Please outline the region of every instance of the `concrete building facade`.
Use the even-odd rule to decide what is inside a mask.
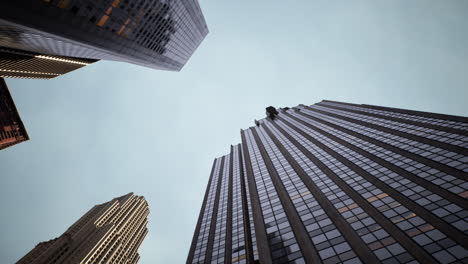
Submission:
[[[98,264],[110,263],[115,264],[121,263],[130,264],[138,263],[140,257],[138,253],[138,249],[143,241],[148,231],[147,227],[149,211],[148,202],[141,196],[137,196],[132,193],[130,193],[105,203],[96,205],[69,228],[60,236],[54,239],[44,242],[39,243],[36,247],[19,260],[16,264],[23,264],[84,263],[89,264],[93,263]]]

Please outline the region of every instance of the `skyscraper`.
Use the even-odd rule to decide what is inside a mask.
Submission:
[[[120,263],[138,263],[140,257],[137,251],[148,232],[147,226],[149,210],[148,205],[144,197],[134,195],[130,192],[129,194],[116,198],[108,202],[101,204],[95,206],[70,227],[67,231],[59,237],[39,244],[16,263],[21,264],[42,264],[65,263],[111,263],[115,264]]]
[[[66,57],[46,55],[7,48],[0,47],[0,77],[28,78],[45,79],[50,79],[61,75],[88,65],[96,61],[96,60],[85,59]]]
[[[158,69],[177,71],[181,69],[200,44],[208,32],[207,26],[197,0],[102,0],[98,1],[90,0],[18,0],[16,1],[0,1],[0,47],[10,48],[21,51],[36,53],[42,56],[56,56],[97,60],[111,60],[128,62]]]
[[[8,88],[4,79],[0,77],[0,150],[22,142],[29,140],[28,135],[17,110]]]
[[[326,101],[313,105],[279,109],[267,107],[267,117],[255,122],[256,126],[241,131],[242,144],[231,147],[230,153],[215,160],[190,249],[187,263],[440,263],[468,263],[468,118],[391,108]]]

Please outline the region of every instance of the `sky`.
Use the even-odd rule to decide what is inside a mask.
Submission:
[[[369,0],[341,1],[300,0],[282,1],[276,0],[238,1],[199,0],[211,32],[181,72],[165,72],[119,62],[102,61],[51,80],[6,79],[31,140],[0,152],[0,199],[2,203],[0,214],[0,263],[14,263],[38,243],[61,235],[68,227],[93,206],[129,192],[145,196],[150,206],[149,233],[140,250],[142,264],[163,263],[185,263],[214,158],[227,154],[231,144],[240,143],[240,129],[254,126],[254,119],[263,118],[267,106],[281,107],[315,103],[324,99],[385,106],[455,115],[468,116],[468,1],[464,0]]]

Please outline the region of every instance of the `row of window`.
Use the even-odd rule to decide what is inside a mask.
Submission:
[[[375,139],[385,143],[402,149],[407,151],[446,165],[454,168],[468,172],[468,165],[465,160],[466,156],[438,148],[430,145],[406,138],[398,136],[364,126],[351,122],[325,115],[305,109],[301,110],[303,112],[323,120],[348,129],[358,133]]]
[[[468,137],[463,135],[456,134],[434,129],[394,121],[382,118],[375,117],[362,114],[359,114],[343,110],[337,110],[332,108],[315,105],[310,107],[313,108],[318,109],[343,116],[350,117],[354,119],[381,126],[395,130],[413,135],[420,136],[430,139],[438,141],[444,143],[464,147],[468,146]]]
[[[370,108],[354,106],[343,104],[328,102],[321,102],[320,104],[330,105],[344,108],[357,110],[386,116],[425,123],[428,124],[446,127],[456,128],[457,129],[468,130],[468,123],[465,123],[456,121],[434,118],[407,114],[389,111],[382,110],[378,110]]]
[[[217,188],[219,175],[220,173],[222,159],[220,158],[215,160],[213,175],[211,177],[211,183],[207,190],[208,194],[206,202],[205,209],[202,213],[203,215],[199,233],[198,235],[193,258],[192,263],[203,263],[206,256],[207,245],[208,241],[209,231],[211,223],[215,200],[215,196]],[[216,219],[213,220],[216,221]]]
[[[253,175],[260,200],[260,205],[261,207],[267,234],[268,243],[270,247],[273,260],[274,263],[287,263],[296,259],[302,258],[298,244],[293,233],[288,219],[281,204],[280,200],[267,169],[256,142],[250,129],[246,131],[247,145],[249,152],[249,157],[252,163]],[[287,247],[291,250],[286,250]]]
[[[386,183],[390,187],[395,189],[412,200],[424,199],[434,201],[431,205],[425,208],[448,222],[461,229],[461,231],[466,231],[467,226],[462,217],[466,217],[466,211],[457,206],[400,176],[364,157],[355,152],[350,150],[319,133],[311,129],[292,119],[287,118],[288,121],[308,133],[331,149],[365,170],[378,179]],[[433,227],[408,209],[394,200],[389,196],[385,194],[383,199],[374,200],[371,204],[374,206],[393,222],[410,236],[415,236],[423,232],[432,230]],[[368,181],[330,156],[331,162],[324,162],[329,168],[340,167],[341,171],[337,170],[336,174],[345,181],[365,198],[384,194],[384,193]],[[454,242],[444,236],[444,238],[452,242],[444,244],[445,248],[439,245],[439,251],[435,252],[431,252],[435,257],[448,254],[455,259],[463,259],[463,253],[458,251],[456,256],[449,251]],[[298,118],[305,121],[311,125],[324,129],[328,132],[333,134],[334,129],[309,119],[303,117],[297,114],[292,114]],[[311,150],[320,151],[319,147],[313,146]],[[419,245],[424,246],[417,238],[413,238]],[[446,207],[454,211],[447,214]],[[312,144],[303,140],[302,144]]]

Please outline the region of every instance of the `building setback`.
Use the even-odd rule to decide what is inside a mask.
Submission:
[[[95,62],[96,60],[85,59],[66,57],[46,55],[7,48],[0,47],[0,77],[25,78],[46,79],[50,79],[80,68]]]
[[[208,29],[197,0],[103,0],[99,1],[91,0],[17,0],[15,1],[0,1],[0,47],[35,53],[45,56],[56,56],[96,60],[111,60],[128,62],[157,69],[179,71],[192,55],[208,33]]]
[[[300,105],[293,108],[276,109],[272,107],[267,108],[267,117],[255,122],[256,126],[241,131],[242,143],[232,147],[228,155],[215,159],[187,260],[187,263],[389,263],[468,263],[468,118],[376,106],[352,104],[330,101],[323,101],[311,106]]]
[[[29,140],[27,132],[23,124],[15,105],[4,79],[0,77],[0,150],[4,149],[13,145]]]
[[[94,263],[98,264],[109,263],[116,264],[120,263],[131,264],[138,263],[140,257],[137,251],[148,232],[147,227],[149,210],[148,205],[144,197],[130,193],[102,204],[96,205],[76,222],[64,233],[60,237],[44,242],[39,243],[36,247],[19,260],[16,264],[42,264],[65,263],[85,263],[89,264]]]

